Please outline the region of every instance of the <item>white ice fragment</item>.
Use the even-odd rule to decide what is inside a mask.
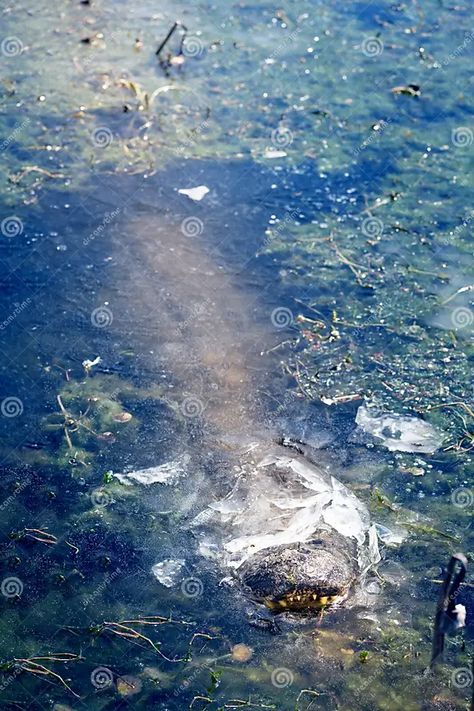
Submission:
[[[393,546],[400,545],[404,541],[407,536],[407,531],[399,527],[389,528],[377,523],[375,524],[376,528],[378,537],[385,545],[389,546]]]
[[[188,196],[191,200],[198,201],[202,200],[205,195],[209,192],[209,188],[205,185],[201,185],[196,187],[187,189],[178,189],[178,193]]]
[[[362,405],[358,409],[355,422],[365,432],[383,441],[381,443],[391,451],[414,452],[432,454],[440,447],[443,441],[443,433],[428,423],[418,418],[391,413],[384,413],[374,416],[366,406]]]
[[[185,564],[185,560],[179,559],[175,560],[171,559],[166,559],[152,566],[151,572],[160,583],[166,587],[170,588],[175,584],[180,573]]]
[[[287,155],[286,151],[282,150],[267,148],[264,153],[264,158],[272,159],[286,157]]]
[[[324,506],[330,503],[332,495],[328,492],[315,497],[311,497],[312,504],[299,509],[284,523],[284,527],[271,533],[262,533],[254,535],[245,535],[232,539],[225,544],[225,549],[234,559],[229,563],[235,567],[239,567],[248,557],[263,549],[281,545],[286,545],[307,540],[317,529],[320,522]],[[239,553],[239,560],[233,557]]]
[[[373,566],[381,561],[381,557],[378,542],[377,528],[375,524],[372,524],[369,529],[368,534],[368,549],[370,561]]]
[[[220,557],[220,553],[219,546],[209,538],[207,538],[200,541],[198,547],[198,554],[203,557],[212,560],[218,560]]]
[[[190,525],[192,527],[196,527],[200,526],[205,525],[215,520],[216,516],[215,512],[211,508],[207,508],[201,511],[191,520]]]
[[[460,629],[466,626],[466,618],[467,614],[466,607],[461,604],[456,604],[454,608],[455,618],[455,629]]]
[[[238,501],[234,501],[231,499],[226,499],[218,501],[209,504],[209,508],[214,511],[219,513],[224,516],[228,514],[233,514],[240,513],[244,511],[245,507],[243,503]]]
[[[186,473],[186,465],[189,458],[183,457],[182,459],[169,461],[161,465],[144,469],[133,471],[128,473],[120,474],[115,473],[114,477],[118,479],[123,485],[132,485],[136,483],[144,485],[148,485],[157,483],[169,485],[175,483],[175,481]]]
[[[348,537],[355,538],[359,544],[363,544],[365,537],[365,528],[358,510],[353,506],[348,506],[341,500],[333,500],[332,504],[323,510],[323,521],[344,536]]]
[[[297,475],[299,481],[304,487],[320,493],[331,490],[331,486],[328,480],[318,469],[316,465],[290,457],[276,456],[268,455],[257,464],[258,468],[272,466],[274,466],[283,471],[290,469],[293,473]]]
[[[219,587],[224,586],[233,587],[234,583],[235,585],[235,580],[233,576],[226,576],[220,580],[218,584]]]
[[[239,568],[244,561],[261,550],[310,540],[318,530],[331,528],[363,545],[370,526],[370,516],[366,506],[341,482],[330,475],[328,470],[293,454],[284,456],[280,447],[253,445],[239,452],[241,463],[235,473],[236,478],[230,491],[222,498],[210,502],[191,519],[190,528],[206,527],[205,539],[200,531],[199,553],[207,558],[217,558],[231,568]]]
[[[255,475],[252,479],[251,489],[246,498],[239,494],[238,509],[244,503],[246,508],[231,519],[234,535],[224,543],[225,557],[228,565],[237,568],[248,558],[262,549],[309,540],[318,529],[330,527],[362,544],[370,524],[370,516],[364,504],[343,484],[316,465],[292,456],[284,456],[273,451],[257,461]],[[226,506],[221,512],[221,522],[225,510],[227,523],[232,507]]]
[[[367,598],[367,595],[376,594],[380,587],[378,581],[367,581],[367,574],[375,568],[381,560],[381,557],[378,543],[377,528],[375,524],[372,524],[367,531],[367,545],[360,547],[358,554],[358,562],[364,590],[361,591],[362,597]]]
[[[102,359],[98,355],[94,360],[86,359],[82,362],[82,365],[86,371],[90,370],[93,367],[101,363]]]

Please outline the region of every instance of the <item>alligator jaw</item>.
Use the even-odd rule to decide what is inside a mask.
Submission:
[[[278,599],[267,597],[262,600],[263,604],[269,609],[276,612],[289,611],[298,611],[321,610],[327,607],[339,604],[347,597],[347,591],[336,594],[328,595],[319,595],[314,592],[305,590],[303,591],[295,591],[284,596]]]

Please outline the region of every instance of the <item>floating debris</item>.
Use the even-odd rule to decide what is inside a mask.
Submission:
[[[421,95],[421,87],[415,84],[410,84],[403,86],[398,86],[391,88],[391,92],[395,94],[400,94],[412,96],[416,96],[417,97]]]
[[[264,153],[264,158],[271,159],[286,157],[287,156],[287,152],[283,150],[279,150],[275,149],[267,148]]]
[[[191,200],[198,201],[202,200],[205,195],[209,192],[209,187],[202,185],[194,188],[184,189],[178,189],[178,193],[188,196]]]
[[[129,422],[132,418],[132,417],[131,413],[124,411],[122,412],[117,414],[113,416],[113,420],[116,422],[123,423]]]
[[[343,395],[331,398],[324,396],[319,397],[323,403],[327,405],[332,405],[355,401],[356,400],[360,400],[364,397],[362,395],[357,393]]]
[[[414,466],[411,467],[400,467],[400,472],[413,476],[417,477],[422,476],[424,476],[426,470],[422,467]]]
[[[161,53],[177,29],[180,25],[186,33],[186,28],[179,21],[175,21],[164,39],[160,44],[157,49],[155,53],[156,56],[159,57]],[[183,43],[183,38],[182,41]]]
[[[92,369],[91,368],[101,363],[102,359],[98,355],[94,360],[86,359],[82,362],[82,365],[84,369],[88,372]]]
[[[244,662],[244,663],[248,661],[252,658],[253,654],[253,649],[245,644],[240,643],[233,646],[231,652],[232,650],[232,660],[239,662]]]
[[[128,675],[127,676],[119,677],[116,684],[118,693],[122,696],[131,696],[140,693],[142,689],[142,683],[139,678]]]

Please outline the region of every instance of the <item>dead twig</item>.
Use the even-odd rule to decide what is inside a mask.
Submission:
[[[96,630],[99,634],[104,631],[110,632],[115,635],[126,639],[142,641],[148,645],[160,656],[167,661],[174,663],[186,661],[186,657],[174,659],[167,657],[160,649],[158,645],[162,643],[156,643],[148,637],[130,626],[130,624],[163,624],[167,618],[160,618],[153,622],[149,619],[144,619],[130,621],[127,625],[122,622],[103,622]]]
[[[276,709],[276,706],[272,704],[270,705],[259,703],[254,703],[250,700],[232,699],[228,701],[230,702],[224,704],[224,708],[229,709],[249,708],[272,709]]]
[[[25,166],[18,174],[10,176],[9,180],[13,183],[17,184],[27,175],[31,173],[38,173],[52,179],[58,179],[67,177],[62,173],[54,173],[46,169],[42,168],[38,166]]]
[[[360,271],[361,269],[368,272],[367,268],[361,265],[356,264],[343,254],[332,237],[329,242],[331,246],[342,263],[349,267],[352,272],[356,278],[357,283],[361,286],[365,287],[368,285],[363,282],[366,275]]]
[[[187,33],[187,28],[183,24],[176,20],[173,25],[164,39],[157,49],[155,53],[156,56],[159,57],[164,48],[174,34],[178,27],[181,27],[184,31],[180,46],[180,55],[182,52],[183,43]]]
[[[51,655],[26,658],[15,658],[9,663],[10,667],[15,667],[33,675],[51,677],[55,679],[71,693],[77,698],[81,697],[75,692],[74,692],[61,675],[53,671],[40,662],[45,661],[60,662],[65,663],[83,658],[79,655],[68,653],[59,653]]]
[[[297,707],[298,709],[298,704],[302,696],[306,695],[307,694],[318,697],[321,695],[319,692],[309,689],[304,689],[300,691],[296,700]]]
[[[14,534],[12,534],[14,538],[30,538],[39,542],[46,543],[44,544],[54,545],[58,543],[58,539],[53,535],[47,532],[40,529],[29,528],[25,528],[20,531]]]

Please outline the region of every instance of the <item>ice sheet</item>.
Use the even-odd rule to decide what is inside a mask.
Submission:
[[[160,583],[166,587],[171,587],[176,583],[181,571],[185,565],[185,561],[181,559],[166,559],[152,566],[151,572]]]
[[[113,476],[123,484],[130,486],[137,483],[143,485],[160,484],[173,485],[178,479],[186,474],[186,468],[189,461],[189,457],[183,457],[182,459],[166,462],[161,465],[144,469],[137,470],[127,473],[120,474],[116,473]]]
[[[239,567],[248,557],[265,548],[307,541],[321,528],[332,528],[343,535],[353,538],[360,546],[364,543],[370,524],[369,514],[365,506],[345,485],[322,469],[297,455],[285,456],[276,448],[268,452],[264,446],[251,452],[243,466],[239,483],[223,500],[213,502],[193,520],[193,526],[206,525],[207,529],[221,532],[220,541],[224,562],[234,568]]]
[[[362,405],[358,410],[356,417],[356,424],[365,432],[380,440],[382,444],[391,451],[413,452],[431,454],[435,452],[441,445],[444,438],[443,433],[428,423],[418,418],[391,413],[385,413],[374,416],[366,406]]]

